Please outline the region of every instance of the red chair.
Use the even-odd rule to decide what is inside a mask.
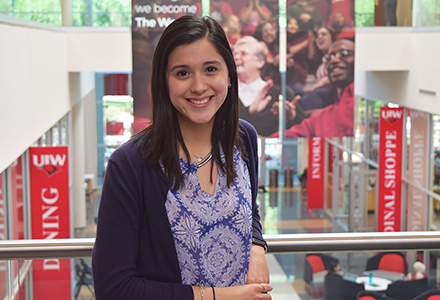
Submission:
[[[307,260],[310,264],[312,268],[312,274],[323,271],[326,269],[323,261],[321,257],[317,255],[308,255],[306,258]]]
[[[356,296],[356,300],[397,300],[393,298],[386,295],[382,293],[371,291],[360,291]]]
[[[393,253],[388,253],[383,255],[379,262],[378,269],[381,270],[393,271],[396,272],[405,273],[405,263],[406,265],[405,259],[401,255]]]
[[[306,291],[309,298],[322,298],[324,293],[323,282],[318,284],[313,281],[313,274],[320,272],[327,270],[326,269],[323,259],[320,255],[306,255],[306,263],[304,269],[304,280],[306,283]]]
[[[392,271],[400,273],[407,274],[408,272],[408,268],[403,254],[399,252],[383,252],[375,255],[367,260],[366,271],[373,270],[381,270]]]
[[[440,290],[435,289],[431,289],[411,299],[412,300],[440,300]]]

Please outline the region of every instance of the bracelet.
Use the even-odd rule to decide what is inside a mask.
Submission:
[[[267,245],[266,241],[258,239],[253,237],[252,240],[252,244],[254,244],[262,247],[266,250],[264,251],[267,252]]]
[[[211,286],[213,294],[213,300],[216,300],[215,291],[214,287],[212,286]]]
[[[204,293],[202,285],[200,283],[199,287],[200,286],[201,295],[201,299],[204,300]]]

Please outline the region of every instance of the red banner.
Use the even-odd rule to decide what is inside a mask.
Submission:
[[[401,190],[402,158],[402,142],[404,118],[403,108],[396,108],[382,107],[380,111],[380,131],[379,154],[379,161],[378,212],[378,217],[377,232],[392,232],[401,230]]]
[[[407,178],[422,188],[427,188],[427,181],[426,172],[429,168],[427,163],[428,159],[427,155],[428,151],[428,122],[429,114],[422,112],[412,110],[410,111],[411,123],[411,127],[410,142],[408,152],[408,169]],[[426,205],[428,202],[428,196],[422,191],[412,186],[408,186],[407,199],[407,221],[406,227],[407,231],[420,231],[427,230],[426,225]]]
[[[324,149],[325,143],[323,138],[315,137],[317,138],[309,138],[309,157],[307,173],[307,180],[308,208],[318,208],[316,209],[324,208],[324,153],[325,153]]]
[[[68,149],[65,145],[58,147],[33,147],[29,148],[30,162],[31,213],[32,219],[32,239],[47,239],[70,238],[69,188]],[[33,290],[34,300],[47,299],[71,299],[72,290],[71,275],[71,263],[69,259],[44,259],[44,260],[33,260]]]
[[[0,240],[2,241],[6,239],[6,232],[5,227],[6,229],[5,210],[5,200],[3,191],[5,190],[3,186],[3,178],[1,172],[0,174]],[[0,297],[3,298],[6,296],[6,261],[0,261]]]

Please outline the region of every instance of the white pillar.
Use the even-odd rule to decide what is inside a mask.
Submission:
[[[71,163],[73,180],[72,186],[73,190],[73,224],[74,228],[84,228],[87,226],[86,215],[86,207],[85,182],[84,178],[85,170],[85,137],[84,106],[80,92],[81,88],[80,73],[71,74],[69,75],[71,93],[73,91],[72,99],[75,103],[72,110],[72,165]]]
[[[72,0],[61,0],[62,10],[62,26],[71,26],[73,25],[72,14]]]

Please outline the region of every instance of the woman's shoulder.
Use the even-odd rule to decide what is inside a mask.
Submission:
[[[120,162],[124,163],[128,161],[141,161],[141,155],[140,150],[138,146],[138,142],[134,139],[130,139],[124,143],[114,150],[109,159],[110,160],[114,162]]]
[[[239,125],[240,129],[245,130],[249,132],[255,132],[256,135],[256,131],[252,124],[247,121],[243,119],[239,119]]]
[[[239,119],[239,124],[240,132],[244,132],[248,137],[252,139],[257,137],[257,133],[255,128],[254,128],[252,124],[251,125],[248,121],[241,119]]]

